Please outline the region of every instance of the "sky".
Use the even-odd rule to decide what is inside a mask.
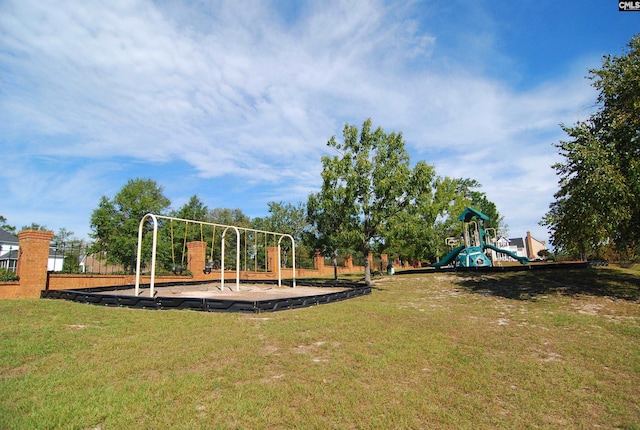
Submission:
[[[326,144],[333,135],[340,141],[345,123],[360,127],[367,118],[387,132],[402,132],[412,163],[423,160],[434,166],[438,175],[476,179],[504,217],[509,237],[524,237],[529,230],[539,240],[549,240],[546,228],[539,225],[559,185],[552,165],[561,160],[553,144],[566,138],[559,124],[571,125],[597,111],[596,95],[587,71],[601,66],[603,54],[621,55],[633,35],[640,32],[640,12],[619,12],[616,0],[448,0],[377,1],[229,0],[96,0],[0,0],[0,214],[19,229],[34,222],[55,231],[65,227],[79,238],[90,237],[90,218],[103,195],[111,199],[132,178],[154,179],[177,210],[195,194],[210,208],[237,208],[250,217],[268,216],[267,202],[304,203],[310,193],[320,191],[321,156],[335,154]]]

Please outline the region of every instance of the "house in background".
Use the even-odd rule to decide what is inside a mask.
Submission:
[[[49,256],[47,264],[47,270],[50,272],[58,272],[63,270],[65,256],[63,252],[54,247],[50,247]]]
[[[18,237],[0,228],[0,268],[13,272],[17,271],[17,265],[19,253],[19,241]],[[64,256],[63,253],[52,247],[50,249],[47,267],[48,271],[63,271]]]
[[[19,246],[18,241],[18,237],[0,228],[0,269],[4,269],[8,271],[14,272],[16,271]]]
[[[104,274],[123,273],[127,273],[124,266],[110,263],[108,261],[105,253],[94,253],[90,254],[85,254],[80,257],[79,266],[79,271],[82,273],[100,273]]]
[[[512,238],[508,239],[503,236],[499,238],[496,243],[496,247],[510,251],[519,256],[525,256],[531,260],[539,259],[538,252],[547,248],[545,241],[540,241],[532,237],[530,232],[528,231],[525,238]],[[497,253],[495,257],[498,261],[517,261],[505,254]]]
[[[497,240],[496,246],[501,249],[509,251],[519,256],[527,256],[525,245],[525,241],[521,238],[512,238],[508,239],[502,236]],[[493,253],[493,258],[498,261],[512,261],[514,262],[517,261],[506,254],[498,253]]]
[[[546,249],[546,242],[538,240],[532,237],[529,231],[527,232],[526,243],[527,255],[530,260],[538,259],[540,258],[538,254],[541,251]]]

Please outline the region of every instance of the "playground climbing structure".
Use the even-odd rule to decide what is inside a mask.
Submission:
[[[523,264],[527,264],[529,261],[528,257],[519,256],[508,250],[499,248],[494,245],[488,232],[494,229],[485,229],[484,225],[490,218],[481,212],[468,206],[458,218],[463,224],[463,238],[464,244],[454,248],[438,262],[432,264],[432,266],[438,268],[450,265],[457,267],[489,267],[493,266],[492,260],[487,254],[487,250],[491,250],[494,253],[500,253],[508,255]],[[449,239],[447,243],[452,243]]]

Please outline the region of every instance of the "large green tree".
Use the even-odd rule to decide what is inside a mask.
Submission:
[[[252,223],[250,217],[243,213],[241,209],[235,208],[236,209],[224,208],[215,208],[210,210],[207,216],[207,220],[214,223],[226,225],[231,225],[246,228],[251,228]]]
[[[101,197],[98,208],[93,211],[90,222],[90,226],[92,230],[91,236],[95,241],[95,251],[106,251],[110,262],[119,264],[128,269],[135,263],[132,258],[133,253],[137,244],[139,222],[145,214],[150,213],[164,215],[172,202],[163,193],[163,188],[153,180],[136,178],[129,180],[117,194],[111,199],[105,196]],[[146,245],[144,258],[149,258],[150,246]],[[152,228],[148,223],[144,229],[148,230]]]
[[[190,197],[189,202],[187,202],[177,210],[171,212],[171,216],[178,218],[199,221],[207,221],[209,213],[206,205],[201,200],[196,194]]]
[[[579,121],[572,127],[562,126],[570,139],[555,144],[564,160],[553,166],[559,178],[559,190],[555,195],[555,199],[541,223],[550,229],[552,243],[556,248],[584,256],[598,252],[605,245],[611,245],[628,258],[637,257],[640,243],[640,143],[640,34],[631,39],[625,52],[619,56],[606,55],[603,59],[602,68],[589,70],[593,86],[598,90],[597,109],[586,121]]]
[[[408,210],[426,193],[431,193],[431,185],[434,175],[434,168],[421,160],[412,168],[401,132],[386,134],[382,128],[373,129],[371,120],[367,119],[360,130],[355,126],[346,124],[343,130],[343,142],[338,142],[334,135],[327,144],[340,155],[322,157],[322,187],[320,192],[309,197],[308,208],[309,219],[321,236],[328,236],[327,242],[336,247],[351,247],[363,253],[365,265],[365,281],[369,286],[371,282],[371,270],[368,258],[374,244],[380,240],[382,232],[404,211]]]
[[[289,234],[297,241],[302,241],[304,234],[309,228],[309,224],[306,218],[306,207],[304,203],[300,202],[295,204],[280,202],[269,202],[268,205],[269,216],[263,218],[261,217],[254,218],[252,222],[254,228],[274,232]]]

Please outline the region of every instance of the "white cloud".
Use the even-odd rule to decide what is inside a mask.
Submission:
[[[309,191],[319,184],[320,159],[330,135],[340,135],[345,121],[359,125],[368,117],[388,131],[403,131],[414,160],[425,159],[436,166],[440,175],[473,177],[485,185],[485,190],[504,215],[535,224],[548,205],[550,184],[548,163],[555,157],[551,143],[558,135],[558,122],[572,123],[593,94],[577,74],[521,92],[494,77],[479,75],[477,65],[485,55],[497,52],[491,32],[467,30],[465,40],[474,40],[473,66],[437,56],[445,43],[429,30],[429,22],[413,17],[417,8],[426,16],[434,5],[427,3],[386,4],[380,1],[303,2],[294,18],[264,2],[225,1],[196,3],[164,2],[162,6],[147,0],[94,2],[68,1],[57,4],[32,0],[17,0],[0,3],[0,82],[5,89],[0,95],[0,125],[5,136],[0,138],[21,162],[35,155],[75,161],[58,172],[63,178],[47,173],[13,184],[11,196],[36,196],[48,184],[56,184],[57,194],[74,200],[76,192],[107,188],[106,181],[119,169],[129,174],[138,170],[129,163],[152,162],[178,176],[169,166],[187,164],[189,180],[202,186],[203,181],[232,177],[248,189],[264,183],[267,190],[256,199],[268,196],[276,200],[305,200]],[[114,160],[124,160],[124,166],[103,165]],[[513,180],[505,178],[503,169],[513,172]]]

